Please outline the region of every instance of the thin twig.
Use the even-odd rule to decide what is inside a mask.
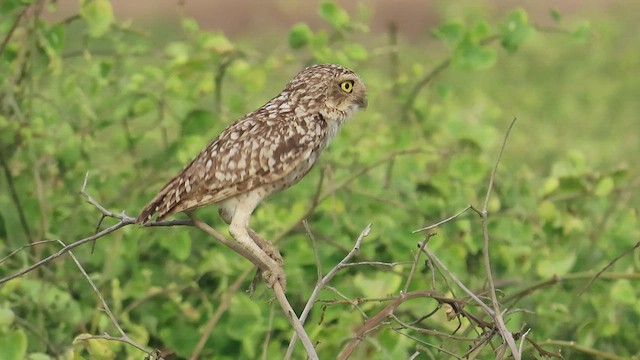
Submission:
[[[0,148],[0,167],[2,167],[4,173],[11,198],[14,203],[20,222],[28,242],[32,242],[31,233],[23,207],[17,192],[9,166],[5,158],[1,146]]]
[[[25,14],[29,8],[29,6],[27,6],[18,14],[14,22],[0,45],[0,56],[2,55],[8,43],[12,37],[14,32],[22,18]]]
[[[120,337],[112,337],[105,332],[101,337],[109,336],[109,340],[121,341],[130,344],[149,355],[153,354],[152,352],[129,338],[113,314],[110,308],[104,298],[79,261],[71,251],[68,251],[69,255],[72,259],[90,285],[100,302],[107,315],[120,334]],[[68,246],[59,239],[58,242],[64,247]]]
[[[458,279],[445,265],[439,258],[426,247],[424,247],[423,250],[428,257],[439,266],[440,269],[446,274],[468,295],[488,314],[493,317],[494,315],[494,310],[489,307],[481,300]]]
[[[318,360],[318,356],[309,337],[304,328],[301,321],[298,318],[288,301],[284,293],[284,291],[280,282],[275,282],[273,289],[277,299],[290,322],[294,329],[296,334],[300,339],[307,353],[308,358],[312,360]]]
[[[351,251],[332,269],[320,280],[318,281],[311,294],[299,318],[301,323],[304,324],[310,311],[318,297],[320,292],[335,275],[340,270],[359,252],[360,246],[362,241],[370,232],[372,224],[368,224],[362,231],[356,241]],[[285,360],[290,359],[293,353],[293,348],[298,335],[294,333],[291,338],[287,351],[284,357]]]
[[[0,280],[0,284],[2,284],[30,272],[47,263],[63,255],[73,249],[88,242],[93,241],[117,230],[123,227],[132,224],[122,221],[93,235],[74,242],[67,245],[58,251],[51,255],[19,271]]]
[[[17,249],[14,250],[6,256],[1,259],[0,260],[0,264],[17,253],[25,249],[25,248],[29,248],[38,245],[53,242],[58,242],[58,240],[45,240],[41,241],[38,241],[28,244],[22,246]]]
[[[263,360],[267,360],[268,358],[268,347],[272,333],[273,329],[273,325],[274,315],[275,313],[273,303],[270,308],[268,327],[268,330],[263,343],[262,350],[262,354],[261,359]]]
[[[413,231],[412,233],[422,232],[423,231],[427,231],[439,226],[455,219],[466,212],[467,211],[473,207],[471,205],[467,205],[467,207],[466,207],[454,215],[451,216],[434,224]]]
[[[317,281],[321,281],[323,275],[320,257],[318,248],[316,240],[311,230],[307,220],[305,220],[307,219],[303,220],[303,225],[308,235],[310,242],[311,240],[312,249],[314,254],[314,258],[316,263],[317,275]]]
[[[381,326],[384,320],[391,316],[396,309],[405,302],[411,299],[423,297],[437,298],[438,296],[433,291],[415,291],[401,294],[397,298],[374,316],[370,317],[357,331],[355,335],[344,348],[341,352],[338,357],[339,360],[344,360],[348,359],[356,348],[368,334]]]
[[[497,298],[494,281],[492,274],[491,267],[489,249],[488,212],[488,207],[498,167],[506,146],[509,135],[516,121],[515,117],[511,122],[504,137],[498,157],[492,171],[481,215],[481,220],[483,231],[483,255],[485,268],[494,312],[493,316],[499,331],[502,337],[508,346],[516,360],[520,360],[521,356],[518,351],[515,341],[511,333],[506,326],[500,310],[500,305]]]
[[[640,248],[640,241],[637,241],[634,245],[620,253],[617,257],[612,260],[594,276],[593,276],[577,294],[578,297],[582,295],[595,281],[599,276],[614,265],[617,261],[631,253],[633,253],[636,249]]]
[[[284,290],[278,281],[273,286],[273,290],[279,303],[301,341],[306,351],[309,358],[313,360],[319,358],[307,333],[296,315],[284,293]],[[207,224],[196,218],[193,214],[189,214],[193,222],[195,227],[209,234],[263,270],[266,266],[252,253],[243,248],[239,243],[229,240],[220,233]]]
[[[415,273],[420,256],[423,251],[424,247],[427,245],[428,241],[431,237],[435,235],[434,233],[429,233],[425,239],[421,242],[419,244],[418,248],[419,248],[417,253],[415,254],[413,263],[409,274],[407,278],[403,292],[406,293],[412,280]]]

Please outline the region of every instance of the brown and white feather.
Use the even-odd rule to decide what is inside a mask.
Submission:
[[[290,186],[298,181],[310,170],[320,153],[336,134],[341,124],[359,108],[366,107],[366,95],[364,85],[360,80],[362,95],[354,102],[335,103],[342,101],[341,97],[334,99],[335,88],[327,90],[333,80],[343,77],[359,79],[352,71],[337,65],[316,65],[307,68],[294,77],[280,94],[255,111],[246,115],[229,126],[187,165],[183,170],[167,183],[139,215],[138,222],[144,224],[157,214],[157,221],[173,214],[216,203],[259,189],[261,198]]]

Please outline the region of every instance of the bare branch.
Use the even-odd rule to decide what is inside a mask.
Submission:
[[[488,314],[493,317],[494,315],[494,310],[490,308],[481,300],[458,279],[445,265],[440,259],[425,246],[423,250],[428,257],[440,267],[442,271],[443,271],[468,295]]]
[[[320,292],[335,275],[339,271],[359,252],[360,246],[362,241],[370,232],[372,224],[368,224],[362,231],[356,241],[351,251],[332,269],[320,280],[319,280],[311,294],[300,316],[300,321],[303,325],[310,311],[318,297]],[[284,359],[290,359],[292,355],[297,335],[295,332],[292,336],[286,353]]]
[[[612,260],[603,268],[589,280],[587,284],[578,292],[577,296],[581,296],[595,281],[598,277],[615,264],[619,260],[629,254],[633,253],[636,249],[640,248],[640,240],[634,244],[634,245],[620,253],[617,257]]]
[[[424,248],[427,244],[429,239],[436,234],[434,233],[429,233],[425,239],[421,242],[420,242],[418,247],[419,249],[417,253],[415,254],[413,264],[404,287],[403,292],[406,293],[412,280],[415,273],[420,256]]]
[[[72,252],[68,251],[70,256],[89,284],[98,298],[107,315],[120,334],[120,337],[113,337],[105,333],[102,338],[109,340],[124,342],[133,346],[149,355],[153,352],[130,339],[114,316],[104,298],[81,264]],[[58,239],[58,241],[64,248],[67,245]],[[90,337],[85,339],[92,338]]]
[[[277,281],[273,286],[273,290],[279,303],[301,341],[306,351],[309,358],[313,360],[319,358],[309,337],[287,299],[281,284]],[[266,269],[266,264],[264,264],[252,253],[243,248],[239,243],[229,240],[220,233],[205,223],[198,219],[193,214],[189,214],[193,222],[195,227],[209,234],[257,266],[262,269]]]
[[[306,231],[311,242],[312,248],[314,254],[314,258],[316,263],[317,275],[317,281],[321,281],[323,275],[320,257],[319,254],[316,240],[310,228],[307,219],[303,220],[303,225]]]
[[[454,215],[451,216],[447,218],[429,226],[415,230],[411,233],[423,232],[421,231],[427,231],[439,226],[455,219],[466,212],[467,211],[473,207],[471,205],[467,205],[464,209]]]
[[[494,281],[492,274],[491,267],[489,249],[488,212],[488,206],[495,179],[496,172],[505,149],[509,135],[517,119],[514,118],[507,129],[498,157],[492,171],[481,215],[481,220],[483,231],[483,254],[486,274],[494,311],[494,318],[499,331],[502,337],[508,346],[516,360],[520,360],[521,356],[518,351],[514,338],[505,325],[500,309],[500,305],[497,298]]]
[[[116,224],[93,235],[77,241],[65,246],[61,249],[55,253],[31,265],[26,268],[4,278],[0,279],[0,284],[2,284],[30,272],[43,265],[63,255],[73,249],[79,246],[88,242],[93,241],[117,230],[123,227],[132,224],[127,222],[122,221]]]

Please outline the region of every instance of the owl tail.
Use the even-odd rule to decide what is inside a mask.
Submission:
[[[136,219],[136,223],[142,225],[146,224],[151,221],[152,217],[157,214],[156,222],[178,211],[179,211],[178,206],[180,204],[179,197],[175,196],[178,184],[177,185],[176,177],[166,184],[155,198],[148,204],[144,208]]]

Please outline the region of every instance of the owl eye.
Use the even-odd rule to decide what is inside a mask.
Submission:
[[[343,91],[347,93],[351,93],[353,89],[354,81],[350,80],[346,80],[348,81],[342,81],[344,82],[340,83],[340,87]]]

